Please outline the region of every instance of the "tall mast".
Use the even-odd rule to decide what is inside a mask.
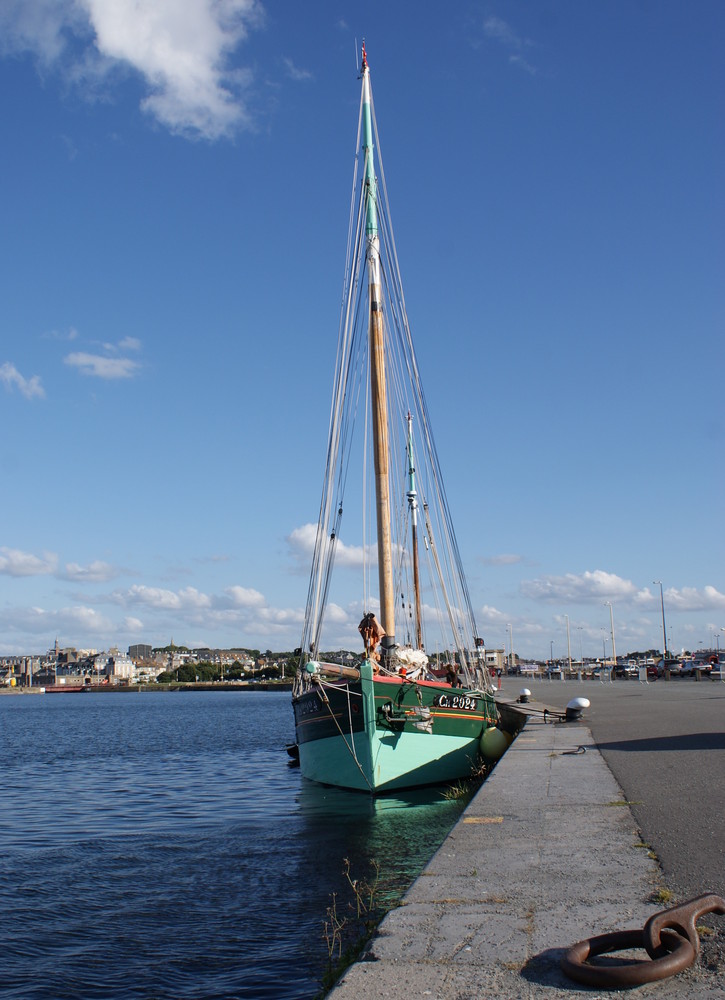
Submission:
[[[416,648],[423,649],[422,634],[422,626],[418,542],[417,531],[417,514],[418,510],[412,435],[412,417],[409,411],[407,416],[408,434],[407,450],[408,454],[408,486],[407,497],[411,518],[411,536],[413,563],[413,575],[415,610],[415,624]]]
[[[366,255],[368,263],[369,317],[369,340],[371,364],[371,400],[372,408],[378,555],[381,624],[386,634],[381,643],[384,649],[392,647],[395,641],[395,609],[392,566],[391,519],[390,513],[388,409],[386,379],[380,255],[377,210],[377,186],[374,168],[371,89],[366,51],[363,43],[362,54],[362,98],[365,218],[366,230]]]

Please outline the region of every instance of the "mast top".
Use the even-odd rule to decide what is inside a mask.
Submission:
[[[366,49],[365,40],[363,40],[362,47],[362,72],[369,68],[368,66]]]

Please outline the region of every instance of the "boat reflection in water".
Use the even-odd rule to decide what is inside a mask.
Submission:
[[[329,870],[330,858],[340,858],[340,843],[345,843],[353,877],[369,880],[375,877],[375,865],[379,870],[379,898],[387,906],[394,905],[423,870],[457,821],[474,793],[475,785],[459,797],[445,799],[445,789],[437,788],[415,789],[395,794],[373,797],[342,789],[324,786],[302,780],[297,799],[300,818],[307,828],[305,838],[319,863]],[[340,878],[330,891],[342,891],[345,887],[345,878]]]

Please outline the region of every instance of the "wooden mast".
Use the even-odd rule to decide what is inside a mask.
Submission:
[[[363,43],[362,56],[362,76],[363,86],[362,109],[363,118],[364,186],[366,213],[366,254],[368,263],[369,339],[371,366],[371,400],[372,408],[379,580],[380,622],[386,634],[381,643],[384,650],[393,646],[395,641],[395,608],[392,563],[391,523],[389,485],[389,446],[388,413],[380,257],[377,215],[377,187],[374,168],[371,93],[366,51]]]

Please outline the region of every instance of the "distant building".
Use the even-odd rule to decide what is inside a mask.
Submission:
[[[504,649],[495,649],[485,649],[485,664],[489,671],[503,670],[505,667],[505,653]]]
[[[133,660],[139,660],[150,661],[153,653],[153,649],[151,645],[141,644],[130,645],[128,649],[128,657]]]

